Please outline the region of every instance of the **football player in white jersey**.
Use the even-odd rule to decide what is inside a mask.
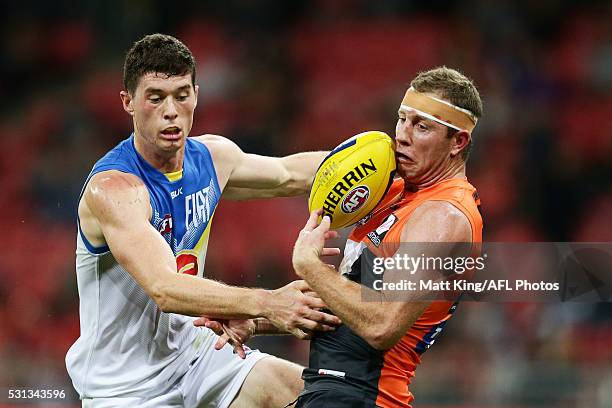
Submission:
[[[268,290],[234,287],[202,277],[210,220],[222,191],[224,198],[233,199],[300,195],[308,192],[317,167],[325,156],[324,152],[301,153],[281,158],[266,157],[245,153],[234,143],[220,136],[208,135],[188,139],[197,102],[198,87],[195,83],[195,62],[188,48],[172,36],[154,34],[137,41],[127,54],[124,70],[124,90],[120,94],[124,110],[133,117],[134,134],[99,161],[85,184],[78,208],[79,230],[77,241],[77,276],[79,288],[81,335],[66,356],[67,368],[85,407],[139,406],[144,407],[282,407],[296,398],[303,385],[301,366],[240,346],[250,335],[258,333],[287,332],[304,339],[311,330],[331,330],[341,321],[319,310],[326,305],[300,280],[276,290]],[[195,317],[206,316],[200,323],[224,335],[220,337],[211,330],[194,326]],[[187,262],[179,263],[180,274],[177,270],[178,251],[187,255]],[[173,213],[175,202],[181,201],[184,214]],[[163,189],[182,179],[185,187]],[[188,197],[187,187],[200,189]],[[187,238],[197,244],[182,246]],[[228,342],[235,341],[236,354]],[[177,232],[185,236],[177,243]],[[206,163],[200,169],[194,163]]]

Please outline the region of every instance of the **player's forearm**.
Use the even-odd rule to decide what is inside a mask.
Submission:
[[[299,274],[320,297],[337,317],[352,330],[375,348],[382,348],[387,345],[386,340],[389,335],[390,315],[388,308],[382,304],[382,296],[380,302],[374,299],[366,301],[362,299],[362,290],[370,290],[341,276],[332,268],[318,260],[300,268]],[[378,296],[376,292],[372,291],[373,296]]]
[[[244,319],[265,316],[266,312],[267,297],[271,295],[266,290],[235,287],[223,284],[215,281],[182,274],[176,274],[163,280],[155,287],[153,297],[162,311],[193,316],[204,316],[223,319]]]
[[[251,177],[248,182],[231,179],[223,192],[223,198],[231,200],[244,200],[305,195],[309,193],[316,171],[328,152],[304,152],[280,158],[273,158],[273,166],[268,161],[266,170],[258,170],[266,176],[260,179]],[[253,172],[258,172],[255,166]]]
[[[309,193],[316,172],[320,164],[330,152],[307,152],[290,155],[282,158],[281,161],[288,174],[288,178],[283,184],[281,190],[285,196],[305,195]]]
[[[266,318],[261,317],[254,320],[256,326],[254,335],[289,335],[290,333],[285,332],[281,330],[275,326]]]

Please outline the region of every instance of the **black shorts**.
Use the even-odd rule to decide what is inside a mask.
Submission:
[[[377,406],[370,400],[364,399],[362,395],[351,394],[350,391],[336,390],[329,389],[331,390],[322,390],[312,391],[300,396],[296,403],[295,408],[374,408]]]

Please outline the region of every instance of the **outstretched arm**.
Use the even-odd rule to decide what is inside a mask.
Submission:
[[[114,170],[98,173],[90,180],[83,196],[84,204],[79,211],[87,225],[86,236],[93,238],[95,242],[105,242],[116,259],[156,303],[162,311],[194,316],[204,316],[228,319],[239,319],[259,317],[266,317],[281,328],[299,336],[304,336],[302,328],[309,330],[319,326],[319,319],[332,324],[337,319],[313,309],[324,307],[321,300],[305,294],[309,289],[304,282],[294,282],[282,288],[272,291],[235,287],[211,280],[189,275],[177,273],[176,261],[170,248],[149,221],[151,210],[148,191],[143,182],[136,176]]]
[[[329,228],[329,218],[325,217],[317,228],[318,212],[313,212],[305,228],[301,231],[294,250],[293,264],[297,274],[302,277],[344,323],[376,349],[387,349],[395,345],[429,305],[431,301],[410,301],[406,299],[393,299],[393,294],[373,291],[343,277],[319,259],[322,252],[326,234]],[[405,243],[425,243],[432,242],[465,243],[471,241],[471,228],[466,216],[449,203],[438,201],[424,203],[417,208],[403,229],[401,241]],[[392,282],[399,282],[404,271],[386,271],[384,279],[389,275]],[[438,253],[432,255],[444,257],[452,254],[439,252],[453,249],[451,244],[435,248]],[[417,257],[432,248],[422,244],[419,250],[407,255]],[[367,291],[368,301],[363,300],[364,295],[363,291]],[[426,292],[419,292],[420,296],[427,296]]]
[[[257,198],[265,198],[294,196],[307,194],[310,190],[316,171],[328,152],[311,152],[299,153],[284,157],[271,157],[245,153],[235,143],[224,137],[213,135],[203,135],[195,139],[205,144],[211,152],[220,185],[224,187],[223,197],[232,200],[243,200]]]

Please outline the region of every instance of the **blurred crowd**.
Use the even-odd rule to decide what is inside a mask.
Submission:
[[[612,241],[612,127],[606,125],[612,111],[612,3],[603,1],[503,1],[423,2],[404,0],[363,0],[182,2],[174,4],[155,0],[83,2],[80,6],[66,0],[57,2],[25,1],[4,5],[0,55],[0,138],[4,150],[0,158],[0,218],[3,228],[0,241],[0,387],[52,386],[71,389],[62,358],[78,334],[78,303],[74,265],[76,205],[82,184],[96,159],[131,133],[131,119],[120,107],[123,55],[132,42],[151,32],[174,34],[191,48],[196,58],[200,98],[191,135],[216,132],[233,140],[245,151],[270,155],[329,149],[348,137],[365,130],[383,130],[393,135],[399,103],[409,82],[417,72],[442,64],[459,69],[475,80],[485,101],[485,113],[474,134],[474,149],[468,165],[468,176],[479,192],[484,209],[485,241]],[[608,304],[482,304],[470,302],[462,304],[443,336],[425,357],[412,386],[417,406],[612,407],[612,307]],[[308,213],[304,198],[221,203],[216,215],[206,265],[208,275],[229,283],[273,288],[295,279],[289,263],[292,244]],[[283,337],[255,340],[264,350],[305,364],[308,344]]]

